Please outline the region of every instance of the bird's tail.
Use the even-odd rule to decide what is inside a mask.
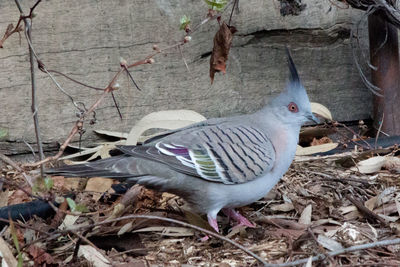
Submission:
[[[123,155],[119,156],[116,156],[105,159],[95,161],[81,164],[73,165],[68,165],[57,168],[49,169],[45,172],[50,175],[61,175],[67,177],[103,177],[108,178],[119,179],[123,180],[134,177],[145,175],[139,173],[136,166],[136,161],[131,159],[133,158]]]

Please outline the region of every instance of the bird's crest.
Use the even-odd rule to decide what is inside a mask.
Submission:
[[[289,76],[290,80],[290,83],[299,84],[300,84],[300,80],[296,67],[290,54],[290,52],[288,48],[286,46],[286,51],[288,63],[289,70],[290,72]]]

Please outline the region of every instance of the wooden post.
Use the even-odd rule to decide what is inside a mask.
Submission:
[[[383,123],[381,130],[390,135],[400,135],[400,88],[399,53],[397,28],[385,20],[382,13],[376,12],[369,16],[368,21],[370,52],[370,56],[371,64],[377,68],[377,70],[371,70],[371,80],[374,85],[382,89],[381,93],[384,97],[374,96],[374,108],[373,112],[374,126],[378,130],[383,117]]]

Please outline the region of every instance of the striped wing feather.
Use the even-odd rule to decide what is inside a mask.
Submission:
[[[255,179],[272,168],[275,158],[275,151],[273,145],[266,135],[256,128],[247,126],[234,126],[212,125],[187,130],[182,132],[175,133],[160,139],[154,144],[149,144],[139,147],[121,147],[121,150],[131,155],[143,157],[166,164],[177,171],[211,181],[227,184],[237,184],[247,182]]]

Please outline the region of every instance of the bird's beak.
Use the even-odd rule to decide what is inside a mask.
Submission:
[[[320,120],[312,113],[310,113],[309,116],[306,117],[310,120],[308,121],[312,121],[316,123],[317,124],[321,123],[320,122]]]

